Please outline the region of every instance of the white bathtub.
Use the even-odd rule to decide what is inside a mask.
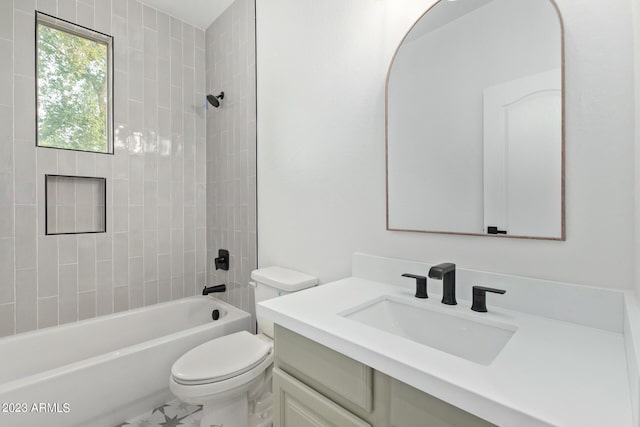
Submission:
[[[208,296],[196,296],[175,301],[0,339],[0,426],[96,427],[113,426],[173,399],[168,387],[170,368],[174,361],[188,350],[211,339],[243,330],[250,330],[250,314]],[[220,320],[213,321],[211,315],[214,308],[221,312]],[[41,402],[49,407],[40,407]],[[17,411],[25,409],[26,413]]]

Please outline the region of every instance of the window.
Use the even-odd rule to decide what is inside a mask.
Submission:
[[[36,146],[101,153],[113,153],[112,74],[112,37],[42,13],[36,12],[36,85],[37,89],[36,112],[37,117]]]

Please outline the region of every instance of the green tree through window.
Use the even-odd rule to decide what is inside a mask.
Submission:
[[[109,85],[109,45],[104,43],[61,30],[39,22],[37,34],[37,117],[38,145],[42,146],[105,153],[111,152],[110,136]]]

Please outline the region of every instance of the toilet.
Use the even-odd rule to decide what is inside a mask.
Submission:
[[[202,427],[216,426],[233,427],[267,427],[272,425],[271,390],[271,372],[274,358],[273,343],[273,324],[258,317],[258,334],[254,335],[246,331],[242,331],[214,339],[190,350],[177,360],[172,366],[170,380],[170,391],[184,403],[203,406]],[[255,291],[255,303],[316,286],[318,282],[317,278],[299,272],[275,266],[253,270],[249,284]]]

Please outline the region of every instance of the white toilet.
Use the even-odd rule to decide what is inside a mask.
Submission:
[[[220,337],[203,344],[187,352],[174,363],[171,370],[170,389],[180,400],[190,404],[203,405],[202,427],[216,426],[233,427],[269,427],[272,423],[271,394],[271,370],[273,362],[273,324],[258,317],[258,336],[244,331]],[[279,267],[269,267],[252,271],[250,285],[255,288],[255,303],[315,286],[318,281],[315,277]]]

